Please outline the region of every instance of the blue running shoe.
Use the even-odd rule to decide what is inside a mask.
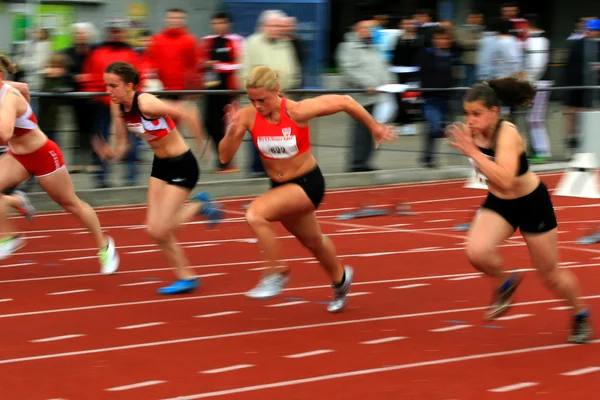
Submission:
[[[193,197],[193,201],[197,201],[202,203],[202,207],[199,214],[205,216],[208,221],[208,228],[213,229],[223,218],[224,214],[219,204],[215,203],[212,197],[208,192],[202,192]]]
[[[176,294],[182,294],[190,292],[196,290],[200,285],[200,280],[198,277],[193,279],[185,280],[179,279],[172,283],[171,285],[158,289],[158,294],[163,294],[167,295]]]

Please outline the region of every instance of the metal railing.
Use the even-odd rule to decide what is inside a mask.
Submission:
[[[351,140],[354,128],[351,117],[337,115],[311,120],[311,143],[313,147],[313,153],[326,173],[345,173],[348,169],[348,153],[352,151]],[[426,126],[420,125],[421,134],[401,136],[397,142],[384,145],[376,151],[374,164],[381,169],[393,169],[400,170],[419,167],[422,148],[422,136],[427,130]],[[222,94],[243,95],[246,91],[216,90],[149,91],[157,96],[165,95],[192,96],[192,100],[198,104],[205,95]],[[452,88],[412,88],[407,91],[424,93],[435,92],[454,92],[457,96],[451,96],[453,120],[461,120],[460,94],[470,89],[466,87],[454,87]],[[440,160],[439,167],[468,165],[467,161],[461,154],[439,143],[435,154]],[[556,159],[563,161],[565,124],[548,124],[554,154]],[[74,100],[95,98],[108,95],[103,92],[74,92],[62,93],[32,92],[31,97],[44,97],[70,99]],[[284,93],[302,96],[329,94],[355,94],[366,93],[361,89],[294,89]],[[246,177],[250,162],[248,149],[253,144],[249,143],[238,151],[239,166],[242,180]],[[546,88],[540,90],[554,92],[562,92],[576,90],[590,91],[600,93],[600,86],[559,86]],[[79,178],[74,179],[77,188],[93,187],[92,177],[83,179]],[[58,135],[71,132],[70,142],[78,137],[75,125],[75,129],[59,130]],[[560,112],[555,101],[548,112],[548,118],[556,118],[555,113]],[[62,144],[59,138],[59,144],[63,149],[68,163],[70,146]],[[217,179],[240,178],[240,174],[222,175]],[[145,184],[147,172],[143,170],[140,184]],[[203,173],[203,180],[216,180],[207,173]],[[522,127],[525,135],[527,131],[526,126],[517,119],[518,125]],[[113,178],[113,183],[121,179],[120,175]],[[205,162],[203,170],[212,169]],[[416,124],[425,122],[422,118],[418,118]],[[212,145],[207,152],[213,153]],[[108,173],[114,175],[114,169]]]

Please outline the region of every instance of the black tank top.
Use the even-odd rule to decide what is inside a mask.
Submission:
[[[491,149],[485,148],[478,146],[481,152],[487,156],[492,160],[495,161],[495,145],[497,138],[501,125],[505,121],[501,118],[495,130],[492,142],[493,144]],[[517,177],[523,175],[528,172],[529,168],[527,156],[525,151],[523,151],[520,156],[520,162],[519,171]]]

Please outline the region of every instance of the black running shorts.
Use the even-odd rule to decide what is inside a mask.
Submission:
[[[166,182],[170,185],[178,186],[192,190],[196,185],[200,176],[200,170],[196,158],[190,149],[182,155],[170,158],[159,158],[155,156],[152,165],[151,176]]]
[[[502,199],[497,197],[490,193],[481,208],[492,210],[502,216],[515,230],[519,228],[522,233],[544,233],[552,230],[557,227],[557,222],[550,195],[546,187],[541,181],[539,185],[533,192],[525,196],[514,199]]]
[[[325,180],[319,166],[316,166],[316,168],[304,175],[285,182],[276,182],[271,179],[271,188],[273,188],[290,183],[299,185],[302,188],[316,208],[318,208],[324,198],[325,190]]]

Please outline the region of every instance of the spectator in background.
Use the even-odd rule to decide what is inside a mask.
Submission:
[[[441,27],[436,27],[432,33],[432,47],[422,49],[417,56],[417,64],[420,68],[420,79],[422,88],[453,88],[452,48],[453,42],[451,33]],[[424,147],[421,161],[424,167],[432,168],[436,166],[433,156],[436,139],[444,137],[444,132],[449,120],[449,103],[452,96],[452,92],[425,92],[424,114],[430,128],[424,139]]]
[[[211,24],[214,34],[203,38],[202,48],[204,49],[205,87],[212,90],[240,90],[242,87],[236,72],[242,68],[242,42],[240,36],[231,33],[231,20],[229,14],[222,12],[218,12],[211,18]],[[219,161],[218,152],[218,147],[225,134],[225,108],[238,96],[226,94],[206,94],[205,99],[205,106],[204,121],[208,134],[212,140],[217,155],[215,173],[229,173],[239,171],[232,162],[224,164]]]
[[[284,34],[284,38],[290,41],[294,48],[297,59],[301,69],[304,65],[304,60],[303,47],[301,41],[298,37],[298,28],[297,19],[294,17],[288,17],[284,19],[285,23]],[[297,87],[304,87],[304,81],[303,76],[304,75],[300,74],[300,80]]]
[[[394,48],[392,62],[394,66],[406,67],[415,66],[416,57],[422,47],[416,35],[417,27],[415,21],[406,17],[401,19],[399,28],[402,32],[397,41]],[[409,112],[411,106],[402,99],[411,96],[419,95],[415,93],[398,93],[396,97],[397,101],[398,109],[395,122],[401,124],[404,133],[411,134],[416,134],[416,126],[410,125],[412,121]],[[418,73],[396,73],[397,82],[401,84],[406,84],[410,82],[418,82],[419,78]]]
[[[75,87],[75,83],[69,73],[69,60],[66,55],[57,53],[50,56],[45,66],[42,71],[44,75],[41,88],[42,92],[64,93],[73,91]],[[40,109],[38,115],[38,125],[43,132],[47,135],[49,139],[57,143],[61,147],[66,147],[58,137],[60,117],[60,107],[64,105],[70,105],[71,102],[65,98],[59,98],[41,97],[39,100]]]
[[[121,61],[129,63],[139,68],[139,57],[137,53],[125,40],[128,23],[120,18],[108,21],[106,41],[95,48],[84,61],[83,70],[84,78],[80,83],[84,92],[106,92],[106,87],[104,81],[104,71],[112,62]],[[109,138],[111,123],[110,104],[112,100],[107,96],[91,99],[88,105],[87,112],[87,117],[91,119],[91,135],[100,134],[105,141]],[[94,163],[97,167],[94,176],[97,188],[106,188],[110,186],[107,181],[108,165],[93,152],[92,157]]]
[[[363,106],[369,113],[373,114],[374,108],[381,97],[376,91],[376,87],[393,82],[393,76],[388,70],[389,66],[380,56],[377,49],[373,43],[370,29],[373,23],[371,17],[358,17],[351,31],[345,34],[344,41],[338,45],[335,56],[338,66],[341,70],[344,83],[344,87],[366,89],[367,93],[352,94],[353,98]],[[349,172],[361,172],[374,170],[371,164],[374,144],[370,131],[358,121],[353,120],[352,145],[349,156]]]
[[[421,47],[428,48],[432,47],[432,36],[434,29],[440,24],[433,21],[431,10],[423,9],[416,12],[413,19],[417,22],[417,36],[421,42]]]
[[[82,83],[85,78],[82,71],[84,63],[91,52],[95,47],[95,43],[96,33],[93,24],[86,22],[76,23],[71,26],[74,45],[64,50],[64,53],[68,59],[68,73],[74,85],[73,91],[82,93],[83,89]],[[88,117],[90,99],[77,98],[71,100],[70,103],[73,108],[74,118],[76,126],[77,143],[74,147],[73,162],[69,167],[69,173],[79,173],[90,167],[92,150],[91,143],[91,136],[93,128],[91,123],[92,119]]]
[[[30,31],[31,42],[25,44],[23,57],[17,61],[18,67],[24,74],[24,81],[28,84],[30,92],[36,92],[40,90],[42,84],[44,72],[44,68],[53,51],[50,35],[50,30],[41,28],[35,28]],[[35,115],[39,110],[39,102],[37,97],[32,97],[30,104]]]
[[[589,21],[595,19],[594,17],[580,17],[582,16],[576,18],[575,25],[575,29],[573,33],[569,36],[567,40],[571,41],[572,40],[582,39],[585,37],[585,33],[586,29],[585,28],[588,22]]]
[[[202,50],[196,37],[190,33],[187,27],[187,13],[183,10],[174,8],[166,11],[164,20],[165,28],[153,37],[147,51],[150,59],[155,60],[159,79],[162,83],[165,90],[183,90],[200,89],[202,85],[201,63],[202,59]],[[168,99],[177,100],[183,97],[176,95],[162,96]]]
[[[477,80],[481,81],[492,78],[494,58],[494,54],[496,43],[496,37],[498,33],[496,30],[499,26],[493,22],[490,25],[485,27],[480,41],[479,51],[477,55],[476,70],[476,74]]]
[[[519,18],[520,10],[516,2],[507,2],[502,5],[501,11],[502,19],[503,19],[511,23],[510,33],[517,37],[520,42],[525,42],[529,31],[528,27],[528,23],[527,19]]]
[[[584,28],[584,38],[572,41],[565,69],[565,86],[582,86],[588,84],[587,78],[592,77],[589,63],[591,54],[600,54],[600,20],[588,20]],[[579,128],[576,119],[576,114],[593,106],[592,100],[589,91],[581,90],[570,90],[567,94],[565,104],[568,108],[566,113],[567,133],[567,146],[571,149],[576,149],[579,145]]]
[[[258,31],[247,38],[243,61],[243,80],[255,66],[263,65],[278,72],[279,76],[280,88],[285,94],[286,90],[295,89],[300,86],[302,71],[294,46],[285,36],[286,20],[286,14],[278,10],[266,10],[260,14],[258,22]],[[265,177],[266,175],[257,149],[251,144],[252,154],[251,177]]]
[[[457,31],[457,42],[462,48],[462,61],[464,73],[462,86],[470,87],[476,82],[476,70],[479,50],[484,28],[483,25],[483,14],[478,12],[470,12],[467,18],[466,24],[460,27]]]
[[[544,32],[539,26],[537,14],[531,14],[527,16],[528,26],[527,39],[524,44],[525,45],[524,70],[527,79],[538,89],[545,89],[552,86],[552,82],[544,78],[546,75],[550,54],[550,41],[545,37]],[[534,163],[545,162],[551,155],[551,150],[550,141],[546,125],[546,118],[550,91],[537,91],[533,101],[533,105],[527,116],[527,120],[530,126],[530,132],[529,151],[531,155],[531,161]]]
[[[496,28],[493,30],[497,32],[495,38],[492,56],[492,62],[491,79],[497,79],[523,72],[523,49],[521,44],[515,36],[511,32],[511,22],[504,19],[499,19],[495,21]]]

